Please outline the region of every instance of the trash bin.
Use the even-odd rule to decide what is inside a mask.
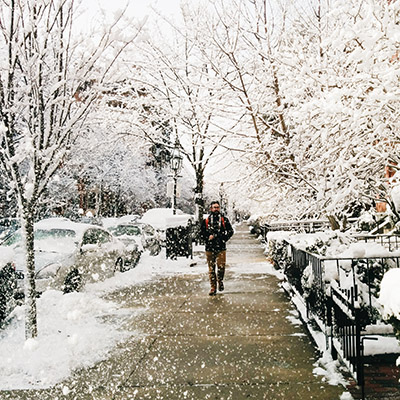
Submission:
[[[166,258],[175,259],[178,257],[189,257],[193,258],[192,241],[192,225],[189,221],[187,226],[183,226],[171,227],[166,229]]]

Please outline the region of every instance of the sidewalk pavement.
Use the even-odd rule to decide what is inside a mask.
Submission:
[[[122,328],[134,333],[129,339],[119,345],[107,359],[90,368],[76,372],[71,378],[51,389],[36,391],[16,391],[0,393],[2,399],[77,399],[110,400],[141,399],[213,399],[217,400],[268,399],[307,399],[329,400],[338,399],[347,390],[341,385],[330,385],[313,373],[318,355],[304,327],[296,318],[297,313],[275,276],[264,273],[249,273],[253,264],[267,263],[261,247],[247,232],[247,226],[240,227],[229,243],[227,257],[226,290],[216,296],[208,296],[207,266],[204,260],[204,275],[191,274],[170,277],[114,292],[109,298],[120,303],[133,312],[124,320]],[[144,310],[140,314],[133,310]]]

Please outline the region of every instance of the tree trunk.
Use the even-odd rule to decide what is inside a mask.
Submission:
[[[331,215],[330,215],[327,217],[331,226],[332,230],[340,230],[340,226],[338,221],[337,220],[335,216]]]
[[[196,213],[195,217],[199,224],[200,224],[203,219],[204,211],[203,187],[203,181],[204,175],[202,170],[200,169],[196,169],[196,178],[195,197]]]
[[[33,212],[29,206],[23,213],[22,223],[23,241],[25,244],[26,269],[25,282],[25,302],[26,308],[25,331],[26,339],[37,337],[37,317],[36,296],[35,273],[34,235],[34,223]]]

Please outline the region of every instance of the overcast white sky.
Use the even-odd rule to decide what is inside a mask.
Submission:
[[[83,33],[90,32],[95,32],[99,26],[105,23],[113,23],[116,19],[116,15],[127,8],[123,15],[125,20],[128,18],[138,22],[147,17],[151,18],[145,23],[148,28],[151,24],[151,20],[156,16],[155,11],[169,19],[179,17],[180,13],[180,0],[81,0],[75,14],[75,29]]]
[[[85,0],[82,5],[93,13],[93,15],[100,12],[101,9],[113,12],[123,9],[127,6],[127,14],[132,17],[135,17],[141,19],[151,12],[151,5],[161,13],[166,15],[175,14],[179,11],[180,0]]]

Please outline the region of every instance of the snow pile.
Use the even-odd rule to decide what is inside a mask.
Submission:
[[[89,366],[104,358],[115,345],[126,337],[127,333],[113,329],[108,325],[99,321],[101,317],[109,314],[120,313],[115,304],[102,300],[91,293],[73,293],[64,295],[59,291],[48,290],[38,300],[38,327],[39,333],[36,339],[24,340],[24,307],[18,307],[14,312],[14,317],[9,325],[0,335],[0,357],[2,361],[0,365],[0,389],[27,389],[37,387],[49,387],[68,377],[72,370]]]
[[[400,345],[398,341],[395,337],[391,336],[387,336],[367,335],[368,340],[364,340],[364,355],[369,356],[369,355],[386,354],[396,354],[400,353]]]
[[[319,249],[324,249],[324,255],[329,257],[334,257],[345,250],[353,240],[348,234],[342,232],[332,231],[320,231],[322,232],[310,233],[298,234],[292,235],[288,241],[295,247],[302,250],[306,250],[316,246],[321,248]]]
[[[400,268],[395,268],[391,269],[385,273],[381,283],[380,291],[379,302],[383,307],[382,315],[386,320],[392,316],[400,320],[400,289],[399,291],[400,283]]]
[[[382,245],[377,242],[354,242],[355,238],[343,232],[323,231],[322,232],[302,234],[294,234],[281,237],[285,239],[297,249],[306,250],[316,246],[324,249],[324,256],[330,258],[363,258],[368,257],[372,258],[376,257],[397,256],[400,254],[400,250],[394,251],[390,251]],[[278,232],[278,237],[285,234],[287,232]]]
[[[38,335],[36,339],[25,340],[24,319],[25,307],[17,307],[10,316],[8,325],[0,333],[0,390],[43,388],[50,387],[70,376],[72,371],[90,366],[105,358],[116,345],[131,335],[140,335],[140,332],[124,331],[118,325],[118,320],[122,321],[127,312],[131,315],[142,311],[122,307],[118,304],[102,299],[101,296],[119,289],[132,286],[169,275],[183,273],[188,274],[205,273],[206,269],[204,262],[196,263],[197,259],[191,260],[180,258],[176,261],[165,260],[165,250],[158,257],[152,257],[144,253],[137,267],[124,273],[118,273],[110,279],[92,284],[88,284],[83,292],[63,295],[60,291],[48,290],[37,300],[38,316]],[[112,325],[104,321],[112,314]],[[188,267],[191,263],[196,264],[194,267]]]
[[[12,262],[14,259],[14,252],[12,248],[3,247],[0,253],[0,265],[3,266],[10,262]]]
[[[348,248],[342,252],[337,254],[335,257],[342,258],[352,258],[381,257],[398,255],[400,251],[391,252],[383,246],[378,243],[372,242],[365,243],[363,242],[351,243]]]
[[[390,195],[397,211],[399,211],[400,209],[400,185],[398,184],[394,186],[393,185],[392,191],[391,189]]]
[[[324,352],[321,358],[314,364],[315,368],[314,367],[313,373],[316,375],[323,376],[322,380],[327,382],[331,385],[341,385],[345,387],[347,386],[347,382],[344,380],[343,376],[340,372],[340,364],[338,360],[333,360],[329,352]]]

